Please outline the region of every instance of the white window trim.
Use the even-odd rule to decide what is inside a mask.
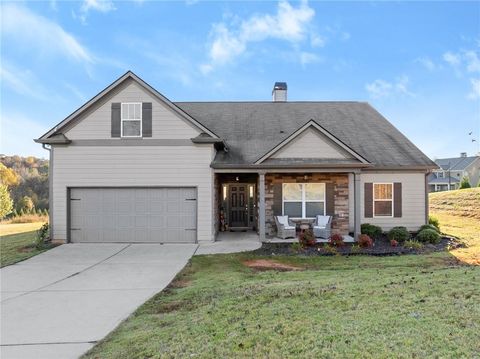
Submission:
[[[142,103],[140,102],[125,102],[121,103],[121,138],[142,138],[143,132],[142,123],[143,125],[143,114]],[[126,121],[131,121],[129,122],[136,121],[140,121],[140,134],[137,136],[124,136],[123,131],[123,122],[125,122]],[[140,118],[138,119],[124,119],[123,116],[123,105],[140,105]]]
[[[287,203],[292,202],[302,202],[302,217],[291,217],[295,220],[310,219],[314,219],[316,217],[306,217],[306,203],[312,203],[323,202],[323,208],[324,216],[326,213],[326,184],[321,182],[300,183],[292,182],[282,183],[282,215],[285,215],[284,205],[286,201]],[[307,200],[306,197],[305,185],[308,184],[319,184],[323,185],[323,193],[324,195],[322,200]],[[301,186],[302,196],[301,200],[284,200],[284,186],[288,184],[297,184]]]
[[[394,216],[394,187],[393,182],[375,182],[372,187],[373,193],[372,197],[373,217],[376,218],[393,218]],[[391,185],[392,191],[392,198],[390,199],[375,199],[375,185]],[[391,215],[376,215],[375,210],[375,201],[391,202]]]

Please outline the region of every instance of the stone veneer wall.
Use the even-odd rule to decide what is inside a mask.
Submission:
[[[316,173],[308,174],[307,180],[303,177],[307,174],[282,174],[265,174],[266,220],[266,234],[272,236],[276,234],[276,227],[272,208],[274,200],[273,185],[277,183],[334,183],[334,215],[332,221],[332,233],[348,234],[349,228],[348,174],[344,173]]]

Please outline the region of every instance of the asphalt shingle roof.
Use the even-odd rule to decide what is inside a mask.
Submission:
[[[434,163],[377,111],[367,103],[361,102],[175,102],[175,104],[206,127],[225,140],[229,149],[228,153],[218,152],[213,165],[248,165],[253,163],[309,121],[313,120],[376,167],[436,167]]]
[[[463,157],[449,158],[439,159],[435,160],[435,163],[444,170],[448,170],[450,167],[450,170],[455,171],[459,171],[464,170],[473,162],[480,157],[476,156],[471,156],[469,157]]]

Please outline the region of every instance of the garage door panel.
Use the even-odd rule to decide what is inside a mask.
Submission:
[[[71,190],[70,213],[70,238],[72,242],[159,242],[165,243],[172,242],[196,242],[196,188],[76,188]]]

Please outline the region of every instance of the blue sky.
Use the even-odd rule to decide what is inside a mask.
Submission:
[[[479,151],[480,111],[480,2],[204,2],[200,1],[154,2],[145,1],[121,2],[86,0],[87,1],[5,2],[1,3],[1,153],[46,156],[46,152],[31,140],[38,137],[128,70],[133,71],[173,101],[206,100],[270,100],[274,81],[287,81],[289,88],[289,100],[351,100],[368,101],[375,107],[431,158],[455,156],[464,151],[472,154]]]

